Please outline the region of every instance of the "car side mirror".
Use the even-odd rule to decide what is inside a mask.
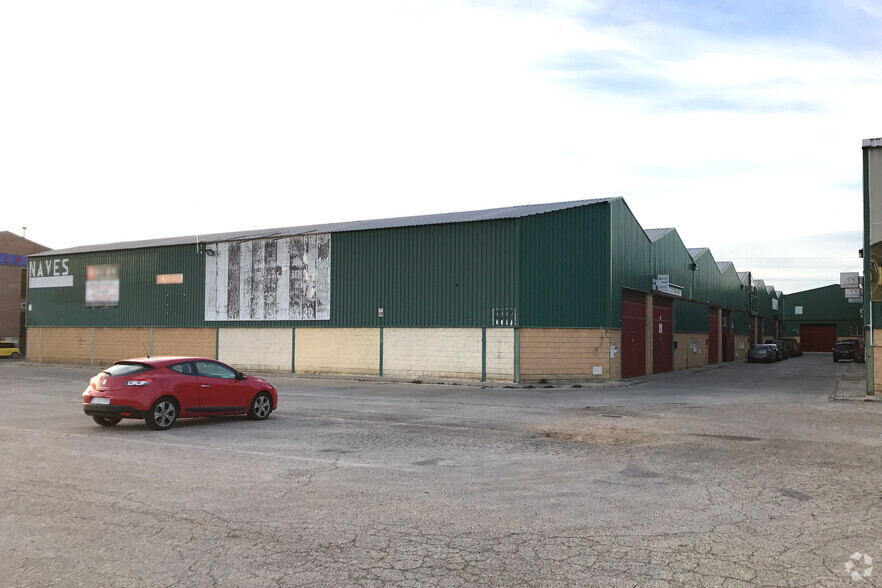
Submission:
[[[236,372],[236,379],[239,380],[246,380],[246,376],[244,373],[237,371]]]

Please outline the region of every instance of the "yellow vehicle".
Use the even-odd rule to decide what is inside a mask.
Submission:
[[[0,341],[0,358],[5,357],[9,357],[13,359],[18,358],[21,354],[20,350],[15,343],[7,341]]]

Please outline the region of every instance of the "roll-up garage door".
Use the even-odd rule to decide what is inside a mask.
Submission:
[[[800,342],[804,352],[831,352],[836,343],[837,338],[835,325],[808,325],[802,324],[800,331]]]

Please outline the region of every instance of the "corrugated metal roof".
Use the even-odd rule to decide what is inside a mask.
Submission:
[[[229,241],[282,238],[295,235],[343,232],[366,230],[494,220],[523,217],[608,202],[622,198],[614,197],[552,203],[516,206],[500,208],[395,218],[355,221],[282,228],[212,234],[82,246],[45,252],[39,255],[48,256],[105,251]]]
[[[728,269],[728,267],[733,265],[732,262],[728,261],[724,261],[720,262],[715,263],[722,274],[723,273]]]
[[[707,247],[703,247],[699,248],[688,248],[687,250],[690,255],[694,261],[699,257],[709,250]]]
[[[645,229],[644,231],[647,236],[652,243],[658,240],[662,237],[675,230],[674,228],[658,228],[654,229]]]
[[[737,272],[738,277],[741,282],[746,285],[747,284],[750,277],[750,272]]]

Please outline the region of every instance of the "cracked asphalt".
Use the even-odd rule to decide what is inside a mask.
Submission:
[[[0,586],[365,586],[882,586],[882,403],[864,397],[863,365],[831,362],[828,354],[808,354],[769,366],[740,363],[641,378],[618,385],[549,384],[554,388],[395,383],[270,375],[280,392],[280,408],[266,421],[256,423],[240,417],[182,420],[167,432],[150,431],[142,421],[125,421],[114,428],[99,427],[81,412],[80,395],[96,368],[0,363]],[[863,554],[876,559],[878,570],[870,571]]]

